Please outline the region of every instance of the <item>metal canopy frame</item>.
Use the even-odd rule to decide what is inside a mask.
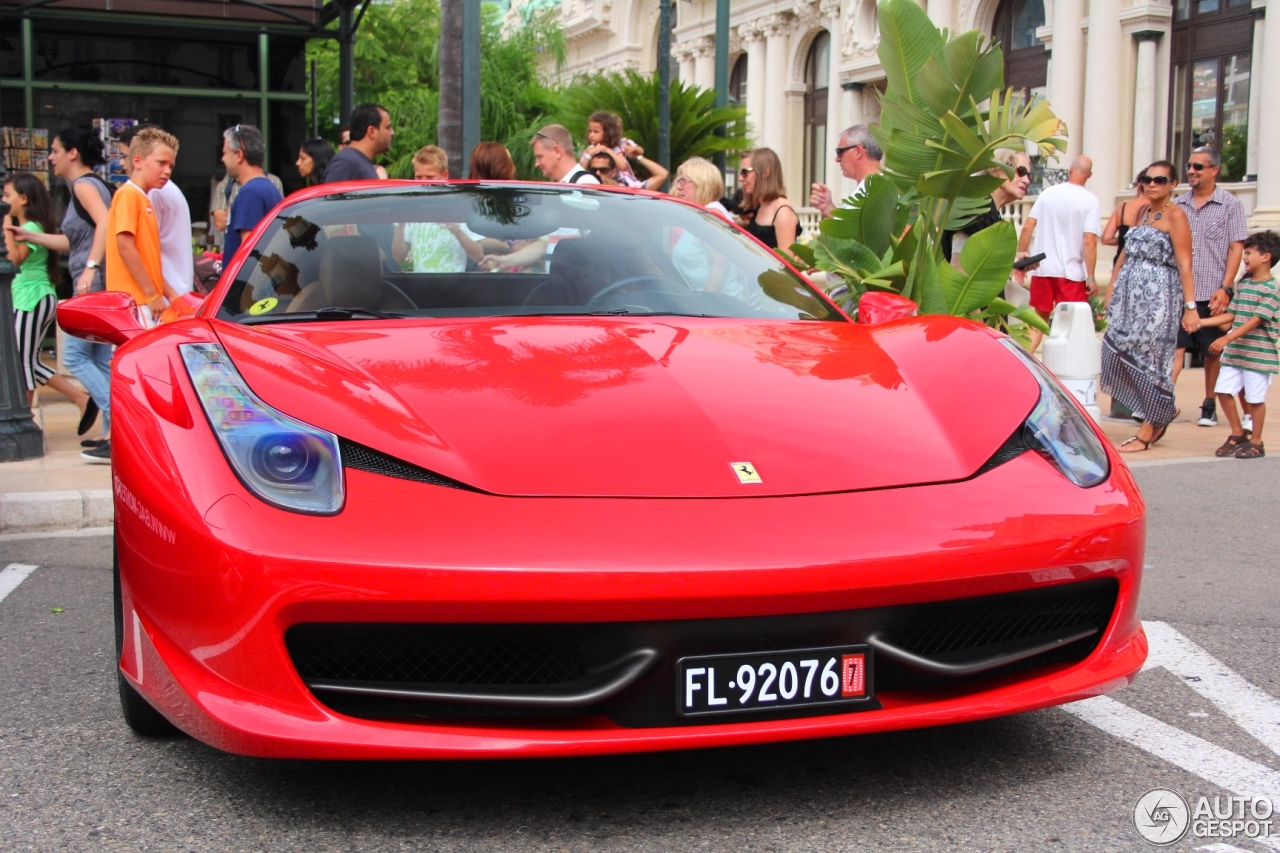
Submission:
[[[342,120],[348,119],[354,102],[354,48],[355,36],[372,0],[327,0],[321,9],[317,21],[313,21],[264,0],[228,0],[274,14],[283,19],[282,23],[246,22],[113,12],[108,18],[117,22],[125,18],[144,26],[183,26],[258,31],[259,83],[257,90],[137,85],[35,80],[33,66],[34,46],[33,17],[56,19],[73,15],[80,20],[107,17],[108,13],[77,9],[73,11],[48,8],[64,0],[31,0],[18,6],[0,6],[0,19],[20,18],[24,73],[21,78],[0,79],[0,88],[21,88],[24,94],[24,127],[34,125],[34,96],[36,91],[54,90],[134,95],[165,95],[190,98],[253,99],[258,101],[259,126],[266,138],[269,132],[269,109],[272,102],[311,102],[313,92],[282,92],[269,90],[270,37],[274,35],[334,39],[339,43],[340,63],[340,99]]]

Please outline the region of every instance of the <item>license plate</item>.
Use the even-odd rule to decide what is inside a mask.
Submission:
[[[776,709],[796,709],[843,704],[865,703],[872,698],[870,665],[872,657],[868,646],[846,646],[761,653],[687,657],[677,661],[677,712],[683,717]]]

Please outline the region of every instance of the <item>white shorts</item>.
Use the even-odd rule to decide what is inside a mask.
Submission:
[[[1215,388],[1215,393],[1233,395],[1244,389],[1246,402],[1253,404],[1265,403],[1267,391],[1274,375],[1223,364],[1220,369]]]

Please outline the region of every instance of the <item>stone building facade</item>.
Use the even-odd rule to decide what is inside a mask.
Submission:
[[[1258,80],[1280,78],[1280,0],[970,0],[919,0],[936,25],[955,30],[977,29],[1000,41],[1006,52],[1006,84],[1046,97],[1069,130],[1069,153],[1061,162],[1043,164],[1051,175],[1079,152],[1092,156],[1096,167],[1090,186],[1108,211],[1113,202],[1131,196],[1134,174],[1151,160],[1167,158],[1181,165],[1195,144],[1212,144],[1224,151],[1224,185],[1242,198],[1253,228],[1280,227],[1280,159],[1273,154],[1280,131],[1280,87],[1270,93]],[[804,202],[810,181],[841,182],[831,157],[836,132],[851,124],[876,121],[884,76],[877,54],[879,31],[875,0],[731,0],[730,95],[746,106],[753,140],[780,153],[792,200]],[[560,0],[558,7],[570,48],[563,75],[628,68],[646,71],[656,68],[658,0]],[[708,88],[714,84],[715,0],[673,1],[672,58],[680,78]],[[522,2],[513,0],[513,18]]]

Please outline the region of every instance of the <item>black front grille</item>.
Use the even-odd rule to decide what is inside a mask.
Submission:
[[[1102,585],[1071,584],[1061,587],[1052,597],[1029,593],[995,598],[1005,600],[977,599],[929,605],[927,618],[912,620],[893,637],[895,645],[923,656],[934,657],[1012,641],[1082,624],[1105,625],[1115,602],[1115,591]]]
[[[452,685],[522,685],[563,683],[582,677],[582,664],[558,644],[535,640],[485,637],[483,629],[470,638],[462,637],[457,630],[432,630],[430,626],[408,625],[336,625],[313,624],[294,627],[287,636],[295,667],[304,679]]]
[[[359,470],[391,477],[435,485],[472,491],[479,491],[472,487],[429,470],[416,466],[347,439],[340,439],[340,451],[344,466]]]
[[[981,656],[984,648],[1084,624],[1098,629],[1093,636],[997,671],[962,679],[920,675],[877,657],[872,673],[877,694],[900,689],[978,689],[993,678],[1028,669],[1083,660],[1095,649],[1112,617],[1119,584],[1109,577],[1020,592],[924,604],[784,616],[648,622],[531,624],[420,624],[312,623],[290,627],[284,639],[299,674],[307,681],[490,686],[564,684],[645,645],[660,650],[660,663],[618,697],[588,711],[609,716],[620,725],[637,727],[691,724],[675,715],[675,663],[680,657],[857,644],[877,629],[891,643],[914,653],[951,662]],[[359,717],[408,719],[444,717],[545,716],[543,712],[349,696],[321,691],[319,698],[333,709]]]

